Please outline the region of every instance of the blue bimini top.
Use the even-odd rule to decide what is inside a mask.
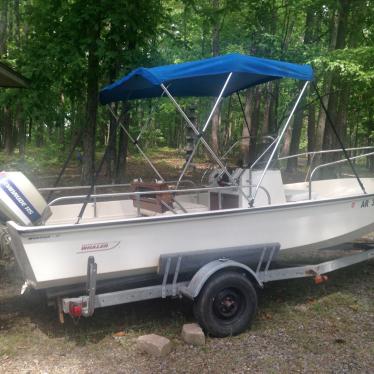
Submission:
[[[145,98],[160,97],[164,91],[159,85],[164,84],[172,95],[177,97],[198,96],[218,96],[229,73],[233,73],[223,95],[225,97],[243,89],[273,80],[287,77],[307,81],[313,79],[313,71],[310,65],[302,65],[238,54],[230,54],[211,58],[177,64],[148,68],[138,68],[100,91],[100,103],[105,104],[118,101]]]

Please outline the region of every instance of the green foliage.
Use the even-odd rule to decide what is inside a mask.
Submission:
[[[374,74],[374,5],[372,0],[349,2],[344,49],[331,48],[333,22],[342,1],[330,0],[219,0],[214,7],[212,0],[102,0],[98,1],[78,0],[22,0],[19,7],[20,25],[16,24],[15,8],[10,7],[8,16],[13,26],[6,36],[7,48],[2,58],[30,80],[30,87],[26,90],[2,90],[0,94],[0,106],[10,106],[11,110],[32,126],[33,138],[38,136],[38,130],[51,154],[46,157],[51,162],[58,161],[61,143],[60,130],[64,129],[65,149],[72,142],[85,121],[84,115],[87,99],[88,49],[96,42],[99,62],[99,80],[102,87],[138,66],[151,66],[167,63],[175,63],[212,56],[213,27],[219,27],[219,48],[221,54],[237,52],[302,63],[313,63],[321,90],[329,73],[335,74],[340,83],[349,85],[349,103],[347,134],[350,139],[363,143],[374,136],[373,102]],[[142,140],[147,147],[163,146],[182,147],[184,143],[183,123],[170,102],[161,99],[152,101],[158,108],[152,114],[152,123],[142,136]],[[221,143],[227,146],[232,143],[232,139],[241,135],[243,124],[241,108],[234,97],[229,107],[228,99],[223,102],[220,133]],[[286,81],[270,93],[276,96],[275,117],[280,124],[297,87],[294,82]],[[150,102],[132,102],[131,132],[135,137],[148,120]],[[183,107],[195,106],[203,109],[198,112],[198,124],[204,124],[212,99],[180,99]],[[100,107],[98,115],[97,143],[101,146],[109,121],[107,110]],[[303,129],[299,148],[305,149],[307,142],[307,132]],[[310,35],[306,34],[306,18],[311,16]],[[264,107],[260,106],[259,124],[264,116]],[[93,37],[95,30],[100,34],[98,38]],[[231,136],[226,135],[229,128]]]
[[[359,84],[361,88],[365,88],[369,89],[374,87],[374,68],[373,64],[374,58],[374,47],[366,47],[352,48],[348,48],[341,50],[336,50],[314,59],[313,62],[314,66],[319,70],[330,71],[338,74],[343,79],[351,83]]]

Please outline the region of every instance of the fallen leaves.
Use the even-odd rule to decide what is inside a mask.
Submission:
[[[118,332],[112,334],[112,335],[114,338],[119,337],[123,337],[127,335],[126,332],[122,331],[118,331]]]

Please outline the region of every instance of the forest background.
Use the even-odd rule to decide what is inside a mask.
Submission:
[[[0,149],[2,154],[29,161],[41,154],[49,163],[62,162],[76,143],[82,157],[81,183],[90,183],[99,153],[109,144],[106,160],[105,175],[109,181],[122,182],[126,180],[126,162],[128,154],[134,151],[124,130],[114,132],[115,122],[109,111],[98,103],[98,90],[139,66],[148,67],[199,59],[233,52],[312,65],[315,71],[315,81],[338,132],[347,147],[372,145],[374,135],[374,2],[369,0],[106,0],[0,0],[0,59],[30,80],[28,89],[2,89],[0,93]],[[254,158],[263,139],[276,134],[302,83],[291,80],[278,80],[240,92],[243,109],[235,96],[225,99],[213,117],[208,136],[212,148],[221,154],[241,136],[240,155],[243,163]],[[171,103],[166,98],[117,103],[111,107],[121,118],[131,134],[136,137],[143,126],[147,126],[142,135],[142,145],[146,150],[164,147],[183,149],[186,142],[185,124]],[[339,147],[323,110],[314,93],[310,89],[295,115],[282,147],[282,155]],[[196,107],[197,124],[205,121],[213,98],[192,98],[180,100],[184,108]],[[296,159],[288,161],[288,170],[296,168]]]

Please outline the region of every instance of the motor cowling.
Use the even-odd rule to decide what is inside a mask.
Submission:
[[[43,223],[51,215],[51,211],[46,201],[45,200],[36,188],[24,174],[20,172],[0,172],[0,221],[3,223],[10,220],[14,221],[19,224],[26,225],[38,225]]]

